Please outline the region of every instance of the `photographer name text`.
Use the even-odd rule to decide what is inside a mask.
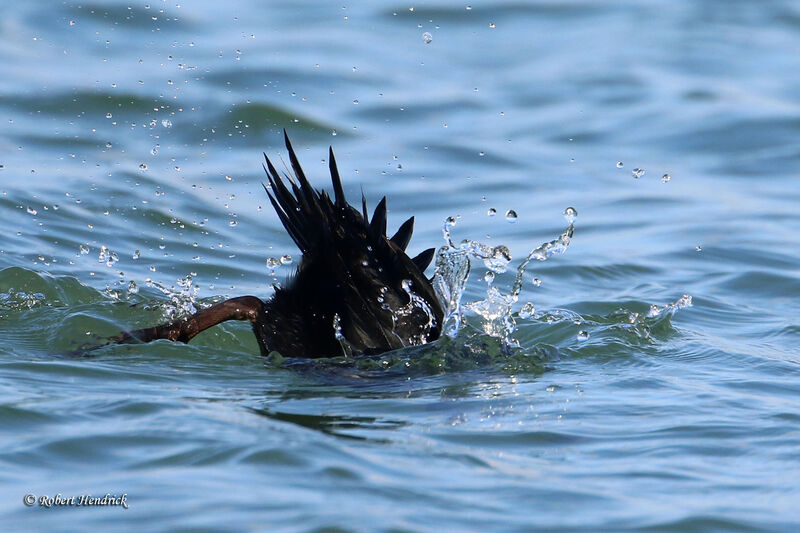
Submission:
[[[32,507],[38,504],[39,507],[49,508],[58,507],[88,507],[93,506],[97,507],[118,506],[128,510],[127,494],[117,495],[107,493],[103,496],[93,496],[88,494],[66,497],[59,493],[54,496],[27,494],[23,497],[23,502],[27,507]]]

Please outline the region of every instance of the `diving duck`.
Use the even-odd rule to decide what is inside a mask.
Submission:
[[[302,169],[285,129],[284,138],[293,174],[280,175],[265,153],[264,169],[269,183],[264,188],[282,224],[302,253],[296,273],[266,301],[254,296],[235,297],[201,310],[186,319],[122,334],[120,342],[166,339],[187,343],[199,333],[226,320],[249,320],[263,356],[275,351],[285,357],[319,358],[346,355],[374,355],[411,345],[424,344],[439,338],[444,312],[430,280],[423,274],[435,254],[432,247],[411,258],[405,253],[413,232],[414,216],[404,222],[392,237],[387,237],[387,209],[385,196],[377,205],[370,220],[363,192],[360,211],[347,203],[332,148],[328,150],[333,196],[312,187]]]

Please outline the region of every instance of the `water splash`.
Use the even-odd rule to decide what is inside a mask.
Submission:
[[[416,346],[426,344],[428,335],[436,323],[434,314],[428,303],[422,298],[413,292],[412,288],[412,284],[410,280],[403,280],[401,283],[403,289],[409,297],[409,303],[397,309],[393,316],[394,323],[401,322],[406,317],[411,317],[421,311],[426,315],[427,320],[417,334],[410,337],[401,339],[406,346]],[[414,319],[414,323],[419,322]]]
[[[190,274],[185,277],[177,279],[178,290],[174,287],[167,287],[160,283],[149,278],[146,281],[148,286],[156,288],[170,298],[170,302],[162,306],[164,319],[167,321],[172,321],[193,314],[197,311],[199,288],[194,285],[192,275]]]
[[[522,287],[523,276],[528,264],[533,260],[544,261],[555,255],[560,255],[566,252],[574,233],[574,221],[577,216],[577,211],[573,208],[567,208],[564,215],[568,218],[569,225],[559,237],[548,242],[543,243],[529,253],[517,269],[517,274],[511,292],[514,296],[518,295]]]
[[[503,294],[496,286],[489,286],[485,299],[466,304],[466,307],[480,316],[483,320],[481,326],[485,334],[502,339],[506,345],[518,347],[519,343],[510,336],[517,326],[512,316],[512,306],[517,300],[517,296],[510,294]]]
[[[442,333],[448,337],[455,338],[461,326],[462,316],[460,308],[461,300],[471,268],[467,251],[449,246],[443,246],[437,250],[433,285],[437,296],[444,309],[444,319],[442,329]]]
[[[455,338],[464,320],[460,302],[471,270],[471,259],[480,259],[488,270],[484,276],[487,287],[486,298],[468,303],[463,306],[481,318],[480,328],[488,335],[501,339],[506,348],[520,345],[512,336],[516,328],[512,310],[522,288],[525,271],[532,260],[543,261],[555,255],[563,254],[570,244],[574,231],[574,222],[578,211],[569,206],[563,213],[569,224],[560,236],[533,249],[519,265],[510,291],[506,293],[494,285],[495,275],[505,273],[512,259],[510,252],[505,245],[491,246],[472,240],[463,240],[457,247],[452,239],[452,230],[456,223],[456,218],[448,216],[443,225],[443,236],[447,244],[437,249],[435,273],[433,283],[437,295],[444,308],[445,316],[442,331],[445,336]],[[524,316],[533,315],[533,304],[529,302],[523,306]]]
[[[535,314],[527,325],[535,328],[539,325],[552,327],[556,325],[569,326],[570,337],[585,343],[606,345],[610,343],[622,343],[628,346],[638,346],[656,343],[676,332],[671,325],[671,318],[679,310],[692,306],[692,298],[688,295],[684,295],[675,301],[661,306],[653,304],[649,306],[649,312],[643,312],[622,308],[603,314],[579,314],[571,310],[563,309],[550,309],[545,312]],[[541,328],[540,334],[547,335],[558,331],[558,329],[550,331]],[[559,333],[554,333],[558,337]]]
[[[350,344],[346,339],[343,333],[341,323],[341,318],[339,314],[335,313],[333,318],[332,325],[334,330],[334,334],[341,347],[342,351],[342,355],[346,358],[352,358],[354,353]]]
[[[444,220],[442,232],[444,239],[449,246],[456,249],[456,246],[453,242],[451,238],[451,229],[456,225],[457,221],[455,217],[449,217]]]
[[[535,312],[535,308],[533,303],[527,301],[523,306],[518,313],[518,316],[523,319],[529,318],[533,316]]]
[[[0,292],[0,310],[14,310],[33,309],[46,301],[45,295],[40,292],[30,292],[22,290],[17,290],[9,287],[6,292]]]
[[[112,267],[115,262],[119,261],[118,253],[111,251],[106,245],[102,245],[99,251],[98,258],[98,263],[104,263],[108,267]],[[88,254],[88,248],[87,251]]]
[[[674,302],[668,303],[663,306],[659,306],[655,304],[652,304],[647,314],[647,318],[653,318],[665,315],[673,315],[677,310],[692,306],[692,298],[689,294],[684,294],[679,299]]]

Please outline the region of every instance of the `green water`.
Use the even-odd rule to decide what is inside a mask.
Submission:
[[[0,393],[0,506],[5,530],[531,531],[796,531],[800,525],[800,187],[800,9],[791,1],[677,3],[658,0],[604,4],[576,1],[395,4],[302,2],[278,6],[271,3],[6,3],[0,9]],[[230,322],[199,335],[192,343],[107,346],[80,358],[70,354],[78,347],[131,328],[151,325],[223,298],[251,294],[264,298],[295,269],[300,256],[262,192],[261,152],[286,159],[280,130],[287,127],[312,183],[327,188],[327,146],[333,144],[348,197],[357,199],[362,187],[371,206],[387,195],[390,231],[413,214],[417,222],[410,253],[443,245],[442,221],[459,216],[451,237],[509,246],[513,267],[493,281],[507,293],[517,265],[531,249],[563,233],[565,207],[578,209],[568,252],[530,265],[514,308],[516,348],[506,351],[473,312],[457,338],[368,360],[284,361],[262,358],[247,324]],[[102,496],[126,494],[128,507],[42,507],[41,496]],[[463,298],[465,304],[486,298],[485,268],[476,261]],[[536,308],[531,317],[517,314],[528,301]]]

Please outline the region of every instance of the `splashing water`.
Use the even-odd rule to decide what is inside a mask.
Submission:
[[[471,240],[464,240],[458,246],[452,241],[451,230],[456,224],[455,217],[448,217],[443,224],[443,236],[447,244],[437,250],[435,275],[433,281],[434,288],[445,309],[445,316],[442,332],[453,339],[458,333],[464,318],[461,308],[461,300],[471,268],[470,258],[480,259],[488,270],[484,278],[488,286],[485,299],[465,304],[465,308],[482,318],[481,329],[488,335],[499,338],[506,347],[520,346],[512,336],[516,326],[512,313],[522,287],[526,268],[532,260],[543,261],[555,255],[564,253],[571,242],[577,210],[569,206],[563,213],[569,225],[559,237],[543,244],[532,250],[517,268],[516,275],[510,291],[506,294],[493,284],[496,274],[505,273],[512,258],[507,246],[499,245],[494,247]],[[533,315],[533,304],[527,302],[521,312],[526,316]]]
[[[549,325],[568,324],[575,326],[575,337],[578,341],[587,342],[591,339],[600,344],[608,342],[622,343],[632,346],[657,342],[673,332],[670,322],[673,315],[679,310],[692,306],[692,297],[685,294],[676,300],[661,306],[655,304],[649,305],[649,312],[643,313],[624,308],[620,308],[610,313],[597,315],[581,314],[565,309],[551,309],[536,315],[536,322]]]
[[[119,258],[116,252],[111,251],[106,245],[102,245],[99,252],[98,257],[98,263],[105,263],[107,267],[112,267],[115,262],[119,261]],[[81,248],[81,252],[83,253],[83,248]],[[87,252],[88,254],[88,247]]]
[[[423,326],[419,333],[408,338],[401,338],[405,345],[409,345],[414,346],[426,344],[428,335],[435,324],[435,318],[433,312],[427,302],[412,291],[412,284],[410,280],[402,280],[402,287],[409,297],[409,303],[399,309],[394,313],[393,318],[395,322],[402,321],[404,317],[412,317],[417,310],[421,310],[427,317],[427,321]]]
[[[193,285],[193,280],[192,275],[188,275],[184,278],[180,278],[176,281],[179,288],[176,291],[174,287],[167,287],[158,282],[152,280],[148,278],[146,281],[148,286],[153,287],[157,289],[170,298],[170,303],[163,306],[163,313],[166,320],[171,321],[197,312],[197,297],[199,292],[199,288]]]
[[[392,320],[392,333],[406,346],[419,346],[427,343],[430,332],[437,324],[435,316],[427,301],[415,293],[410,280],[404,279],[401,283],[402,288],[407,295],[409,300],[407,304],[395,309],[385,302],[385,296],[388,291],[387,287],[382,286],[376,299],[384,310],[388,312]],[[418,331],[409,337],[403,336],[402,332],[407,330]],[[425,321],[422,327],[408,327],[409,324],[417,324],[423,321],[423,315]]]
[[[341,347],[342,351],[342,355],[346,358],[352,358],[353,354],[353,351],[351,346],[346,339],[342,331],[341,318],[339,314],[335,313],[333,318],[332,325],[334,330],[334,334]]]
[[[39,291],[34,293],[8,288],[7,292],[0,292],[0,310],[32,309],[37,306],[45,302],[45,295]]]
[[[666,304],[663,306],[659,306],[655,304],[652,304],[647,315],[648,318],[652,318],[657,317],[663,314],[668,315],[674,314],[676,310],[692,306],[692,298],[689,294],[684,294],[679,299],[674,302]]]
[[[467,251],[448,246],[442,246],[437,252],[433,284],[437,297],[444,307],[444,320],[441,333],[455,339],[460,328],[462,318],[460,308],[460,303],[471,268]]]
[[[502,339],[505,345],[519,347],[519,343],[510,336],[517,326],[512,316],[512,306],[517,300],[516,295],[504,294],[495,286],[489,286],[485,299],[466,304],[466,307],[484,319],[481,325],[485,334]]]

